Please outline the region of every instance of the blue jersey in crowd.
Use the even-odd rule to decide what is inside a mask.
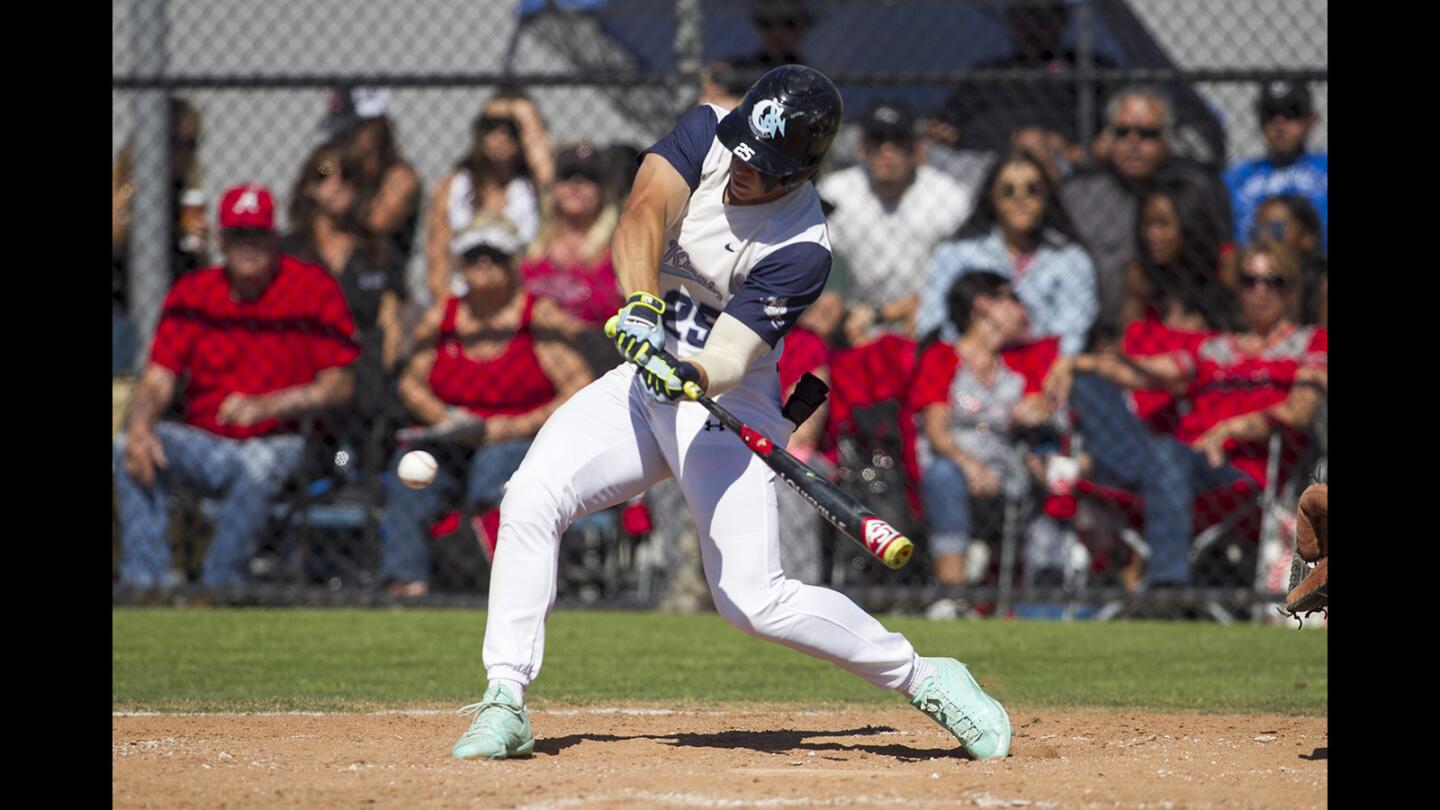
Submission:
[[[1328,154],[1305,153],[1290,165],[1280,166],[1267,157],[1244,162],[1233,167],[1223,177],[1232,199],[1235,218],[1235,236],[1241,245],[1248,244],[1258,207],[1269,197],[1286,194],[1293,194],[1305,197],[1315,206],[1321,221],[1321,248],[1328,253]]]

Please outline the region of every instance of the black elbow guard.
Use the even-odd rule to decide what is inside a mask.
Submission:
[[[825,401],[829,390],[825,382],[807,372],[797,384],[782,410],[783,415],[793,423],[797,428],[807,420]]]

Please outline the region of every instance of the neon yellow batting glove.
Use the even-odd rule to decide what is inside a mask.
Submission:
[[[650,352],[663,349],[664,341],[662,317],[666,307],[662,299],[644,291],[632,293],[616,315],[606,324],[606,334],[614,339],[617,350],[625,360],[642,365]]]

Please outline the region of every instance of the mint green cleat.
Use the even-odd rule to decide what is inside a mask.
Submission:
[[[474,718],[469,728],[459,739],[452,750],[452,756],[461,759],[480,757],[495,759],[530,756],[535,744],[528,715],[525,709],[504,686],[496,684],[489,687],[479,703],[468,705],[459,710],[460,715],[474,714]]]
[[[1009,753],[1012,731],[1007,712],[1000,703],[986,694],[961,662],[950,658],[923,658],[935,668],[936,674],[926,679],[912,704],[933,719],[957,738],[968,753],[978,760],[1006,757]]]

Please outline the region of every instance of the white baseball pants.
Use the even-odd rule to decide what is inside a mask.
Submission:
[[[910,673],[916,652],[905,636],[890,632],[843,594],[785,578],[780,561],[776,474],[697,403],[664,404],[653,401],[634,380],[635,367],[623,363],[576,394],[550,417],[507,486],[493,565],[483,657],[488,677],[530,684],[542,667],[546,617],[555,602],[560,535],[577,517],[623,502],[675,473],[694,517],[701,538],[703,567],[717,608],[727,621],[746,632],[832,662],[882,688],[898,689]],[[778,381],[772,367],[757,371],[720,400],[730,411],[783,446],[791,427],[778,410]]]

